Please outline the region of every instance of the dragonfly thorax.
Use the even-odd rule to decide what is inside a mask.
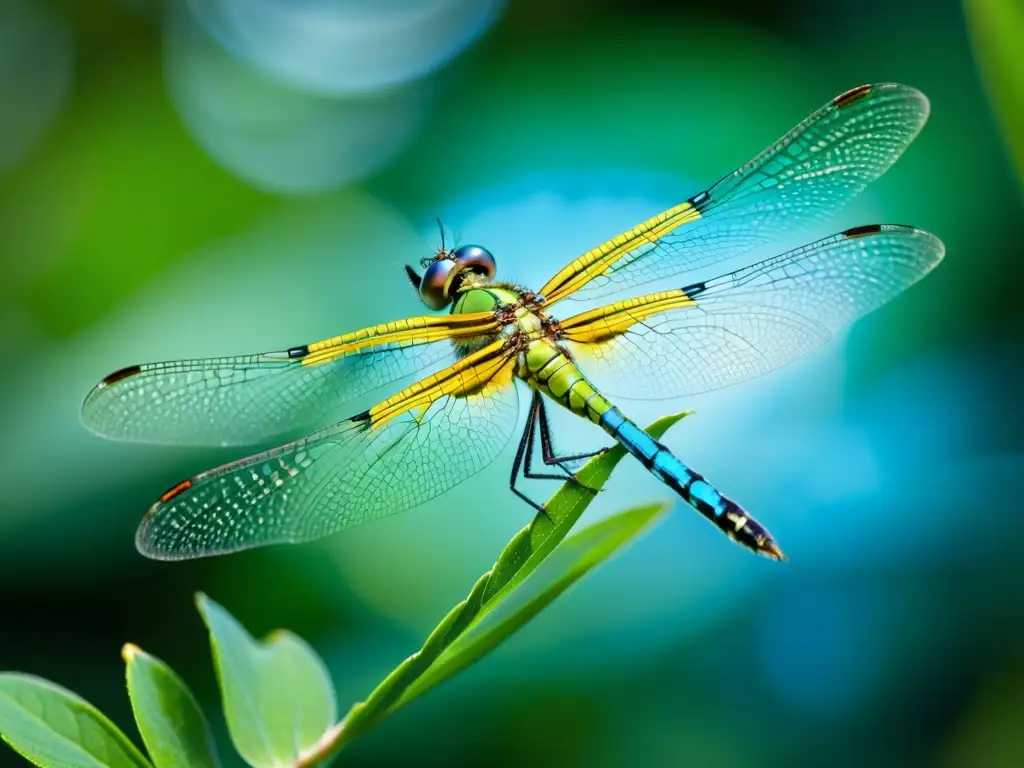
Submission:
[[[510,287],[504,285],[484,284],[479,284],[467,290],[463,290],[453,305],[451,314],[467,314],[481,312],[495,312],[503,305],[512,305],[519,301],[521,295]]]
[[[522,348],[532,342],[550,334],[550,319],[533,293],[521,287],[508,283],[490,283],[483,280],[475,280],[472,287],[462,289],[451,310],[452,314],[463,314],[492,313],[501,318],[501,332],[455,341],[456,346],[463,355],[487,345],[502,335],[509,341]]]

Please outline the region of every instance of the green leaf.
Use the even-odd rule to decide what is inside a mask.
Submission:
[[[620,513],[596,524],[569,538],[546,560],[541,569],[499,605],[492,604],[489,611],[480,613],[464,633],[438,657],[434,664],[406,690],[396,709],[448,679],[481,658],[500,644],[589,571],[612,555],[665,515],[672,506],[665,504],[654,504]]]
[[[973,42],[974,51],[984,83],[1002,129],[1003,136],[1014,159],[1020,180],[1024,185],[1024,47],[1021,42],[1024,31],[1024,5],[1018,0],[964,0],[965,13]]]
[[[100,767],[119,768],[137,768],[151,765],[130,740],[98,710],[74,693],[41,678],[17,673],[0,673],[0,736],[16,751],[35,765],[56,768]]]
[[[493,568],[477,581],[469,596],[452,610],[431,634],[421,649],[403,662],[372,692],[365,702],[355,705],[346,717],[330,748],[335,750],[359,734],[373,727],[385,717],[449,676],[430,669],[467,629],[481,621],[514,591],[562,541],[608,479],[616,465],[627,454],[621,445],[615,445],[606,453],[590,460],[575,476],[581,483],[564,483],[545,505],[547,515],[537,514],[529,525],[516,534],[499,556]],[[673,425],[691,412],[687,411],[660,418],[646,429],[653,436],[658,439]],[[431,685],[417,682],[429,673]],[[528,616],[510,626],[514,629],[526,621]],[[642,515],[642,510],[635,510],[632,514]],[[551,599],[561,591],[556,589]],[[445,663],[454,663],[449,657]]]
[[[262,642],[257,642],[227,611],[201,593],[197,598],[197,605],[210,632],[213,655],[229,730],[236,749],[249,764],[260,767],[300,765],[301,755],[314,746],[335,723],[336,705],[333,686],[320,658],[301,638],[284,631],[274,632]]]
[[[187,765],[191,768],[215,768],[219,765],[214,744],[206,721],[198,704],[184,682],[162,661],[131,644],[127,644],[121,652],[126,664],[127,686],[137,724],[151,759],[158,768],[174,768]]]

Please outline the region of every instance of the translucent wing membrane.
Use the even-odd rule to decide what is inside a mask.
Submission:
[[[499,326],[492,313],[417,317],[373,327],[312,344],[264,354],[155,363],[127,368],[109,375],[88,394],[81,415],[86,426],[102,435],[116,439],[178,445],[248,445],[299,427],[306,426],[351,399],[454,357],[452,347],[443,341],[495,333]]]
[[[585,373],[602,389],[619,397],[653,399],[688,395],[724,387],[777,369],[826,343],[838,329],[887,302],[928,273],[943,257],[943,244],[931,234],[915,228],[896,225],[858,227],[717,278],[685,288],[638,297],[575,316],[563,322],[563,334]]]
[[[139,529],[136,540],[140,553],[159,559],[180,559],[225,553],[268,544],[312,540],[356,524],[400,512],[444,492],[490,464],[508,442],[517,424],[518,398],[512,379],[515,357],[497,342],[422,380],[362,414],[287,445],[203,473],[178,484],[153,505]]]
[[[767,243],[776,242],[829,217],[896,161],[925,123],[930,108],[926,97],[915,89],[899,84],[879,84],[855,88],[828,103],[744,166],[701,193],[579,257],[550,280],[540,291],[550,304],[568,296],[588,300],[654,280],[718,263]]]

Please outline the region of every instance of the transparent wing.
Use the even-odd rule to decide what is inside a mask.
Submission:
[[[869,183],[886,172],[921,130],[930,110],[926,96],[908,86],[888,83],[858,87],[833,99],[744,166],[701,193],[601,245],[568,265],[540,290],[549,305],[564,298],[593,299],[657,279],[709,266],[792,234],[827,219]]]
[[[654,399],[694,394],[730,385],[772,371],[825,344],[838,329],[884,304],[927,274],[943,258],[943,244],[934,236],[919,229],[897,225],[857,227],[704,283],[619,302],[563,321],[563,335],[584,372],[603,390],[623,398]]]
[[[509,441],[517,422],[518,400],[512,374],[516,358],[499,341],[416,383],[361,415],[273,450],[246,458],[185,480],[168,491],[150,508],[135,537],[138,550],[151,558],[173,560],[227,553],[268,544],[309,541],[353,525],[400,512],[446,491],[491,463]]]
[[[437,342],[496,333],[499,325],[491,312],[460,315],[422,316],[376,326],[308,345],[262,354],[155,363],[125,368],[106,377],[86,397],[82,410],[83,423],[96,433],[115,439],[177,445],[248,445],[309,424],[353,398],[454,357],[451,345]]]

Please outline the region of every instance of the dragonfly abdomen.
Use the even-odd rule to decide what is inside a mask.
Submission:
[[[597,423],[656,477],[677,493],[683,500],[713,523],[732,539],[758,553],[777,559],[784,559],[783,554],[766,529],[739,505],[721,493],[701,475],[683,464],[671,451],[626,417],[615,407],[610,405]]]
[[[600,426],[653,474],[732,539],[754,551],[776,559],[783,559],[782,553],[766,529],[735,502],[722,494],[699,474],[686,466],[667,448],[626,417],[590,383],[568,355],[557,347],[543,340],[537,340],[530,343],[521,355],[518,374],[530,384],[576,414],[587,418]]]
[[[564,351],[542,339],[530,343],[521,355],[518,374],[532,387],[539,390],[567,409],[598,424],[603,414],[613,406],[587,379]]]

